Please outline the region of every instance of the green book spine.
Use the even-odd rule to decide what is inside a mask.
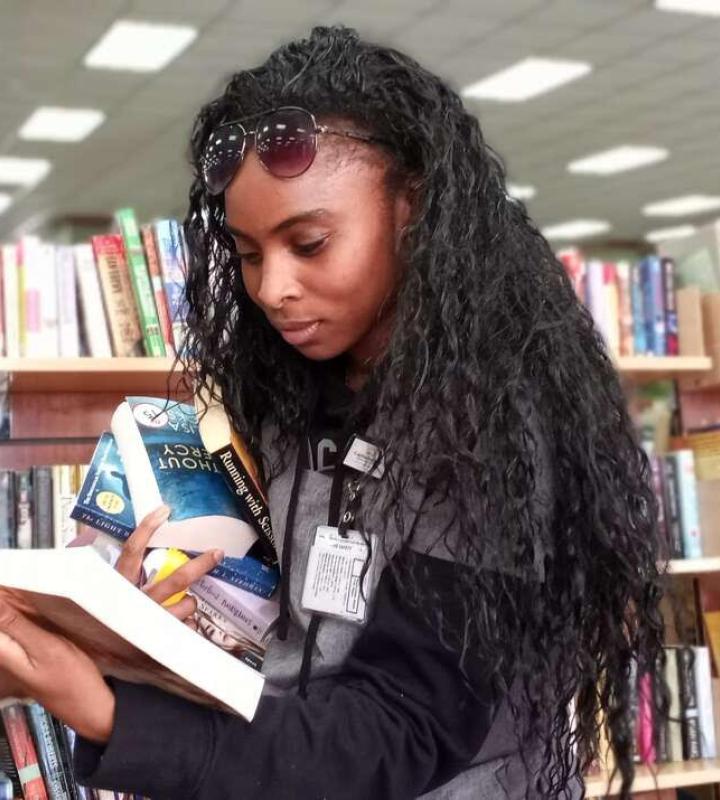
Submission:
[[[122,209],[117,212],[116,217],[125,246],[130,276],[137,306],[147,355],[161,357],[166,355],[165,345],[163,339],[152,286],[143,249],[136,217],[133,209]]]

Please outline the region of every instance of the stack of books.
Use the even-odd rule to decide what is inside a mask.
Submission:
[[[649,256],[634,262],[627,260],[612,262],[594,259],[586,260],[579,250],[560,251],[557,256],[563,264],[578,297],[590,310],[597,327],[604,337],[610,352],[622,356],[644,355],[671,356],[679,354],[677,303],[676,296],[676,271],[673,259]]]
[[[99,357],[122,356],[172,356],[181,351],[185,329],[186,306],[184,296],[187,267],[187,251],[181,226],[175,219],[162,219],[139,227],[134,210],[127,208],[116,212],[117,233],[93,236],[88,243],[73,245],[48,244],[33,236],[25,236],[19,242],[0,246],[0,356],[45,358],[86,356]]]

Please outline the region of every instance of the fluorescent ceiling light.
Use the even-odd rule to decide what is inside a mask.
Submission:
[[[696,232],[696,227],[691,225],[683,225],[685,226],[670,227],[661,229],[657,229],[649,232],[644,237],[646,241],[654,243],[668,240],[688,237]]]
[[[115,22],[85,57],[84,65],[91,68],[145,72],[157,71],[163,69],[187,47],[197,36],[197,31],[194,27],[129,21],[125,20]]]
[[[720,2],[717,0],[656,0],[656,9],[663,11],[698,14],[699,15],[720,16]]]
[[[529,57],[508,68],[464,88],[461,93],[463,97],[474,99],[483,99],[510,102],[524,101],[555,89],[562,85],[584,76],[590,72],[592,68],[588,63],[573,61]]]
[[[509,196],[518,200],[527,200],[531,199],[536,195],[536,191],[535,187],[528,185],[521,185],[508,183],[506,187],[507,193]]]
[[[657,147],[624,145],[608,150],[602,151],[578,160],[569,163],[567,168],[570,173],[582,173],[604,175],[609,175],[649,165],[666,159],[669,154],[666,149]]]
[[[20,138],[28,140],[39,140],[69,142],[76,142],[84,139],[88,136],[106,119],[103,112],[91,109],[75,109],[55,107],[40,107],[28,118],[19,131]]]
[[[608,222],[599,220],[589,220],[579,219],[562,223],[545,228],[541,231],[547,239],[564,240],[572,240],[585,238],[609,231],[611,226]]]
[[[49,173],[51,165],[46,159],[40,159],[13,157],[0,157],[0,184],[6,184],[28,186],[35,186]]]
[[[645,216],[681,216],[695,214],[720,209],[720,196],[701,195],[687,195],[650,204],[643,207],[642,212]]]
[[[5,193],[0,193],[0,214],[4,213],[11,204],[12,200],[11,196]]]

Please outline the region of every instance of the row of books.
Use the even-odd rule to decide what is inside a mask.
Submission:
[[[595,259],[585,260],[579,250],[559,251],[558,257],[565,267],[577,295],[590,311],[597,327],[604,337],[610,351],[621,356],[644,355],[679,355],[678,324],[676,293],[676,271],[673,259],[649,256],[634,262],[626,260],[611,262]]]
[[[669,692],[668,719],[661,723],[656,718],[652,708],[659,706],[660,667],[653,676],[650,672],[638,675],[637,670],[630,671],[633,689],[632,703],[635,719],[635,760],[644,763],[655,763],[712,758],[717,757],[710,651],[706,646],[671,646],[665,648],[665,663],[662,676]],[[653,703],[653,697],[659,698]]]
[[[9,781],[13,787],[11,797],[23,797],[27,800],[145,800],[138,795],[91,789],[79,784],[73,769],[72,752],[75,736],[74,731],[52,716],[41,706],[35,703],[26,704],[15,702],[0,709],[0,768],[6,777],[2,780]]]
[[[695,455],[692,449],[685,448],[672,451],[665,454],[651,453],[649,457],[652,470],[652,487],[658,504],[658,521],[659,533],[666,548],[666,557],[672,559],[693,558],[701,558],[703,554],[698,495],[698,486],[695,467]]]
[[[184,293],[187,258],[182,227],[175,219],[162,219],[139,227],[134,210],[126,207],[115,214],[117,233],[93,236],[88,243],[72,245],[46,243],[34,236],[25,236],[19,242],[0,246],[0,356],[46,358],[88,356],[172,356],[182,349],[186,315]]]

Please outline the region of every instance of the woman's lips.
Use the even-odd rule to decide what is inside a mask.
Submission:
[[[310,323],[304,324],[301,327],[297,325],[288,326],[287,328],[279,328],[280,334],[287,343],[293,346],[298,346],[307,343],[314,335],[320,326],[320,321],[315,321]]]

